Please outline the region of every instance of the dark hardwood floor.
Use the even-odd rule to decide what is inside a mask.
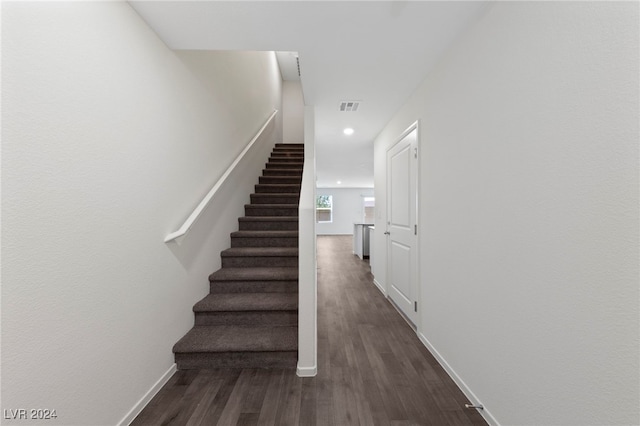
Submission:
[[[351,236],[320,236],[318,241],[318,375],[313,378],[298,378],[293,370],[272,369],[210,370],[178,371],[134,421],[132,425],[305,425],[365,426],[374,425],[486,425],[476,410],[463,408],[467,399],[421,343],[414,332],[374,286],[368,263],[352,255]]]

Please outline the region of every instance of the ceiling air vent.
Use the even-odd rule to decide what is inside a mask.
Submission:
[[[354,112],[358,110],[361,101],[342,101],[339,107],[339,111],[344,112]]]

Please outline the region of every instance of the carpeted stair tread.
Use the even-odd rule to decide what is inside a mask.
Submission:
[[[305,155],[301,154],[286,152],[281,152],[277,153],[272,153],[270,157],[269,156],[269,160],[279,160],[284,159],[297,160],[303,162],[304,160],[304,156]]]
[[[274,156],[273,154],[269,157],[268,161],[271,162],[298,162],[303,163],[305,158],[301,155],[293,155],[288,153],[285,155],[278,155]]]
[[[285,221],[298,222],[298,216],[244,216],[237,219],[242,222],[246,221],[255,222],[280,222]]]
[[[193,312],[218,312],[241,311],[297,311],[298,305],[298,293],[228,293],[226,294],[210,294],[194,305]]]
[[[269,162],[265,164],[265,168],[274,170],[275,169],[298,170],[302,171],[303,167],[303,163],[301,162]]]
[[[272,193],[287,194],[292,193],[299,194],[301,188],[301,184],[259,184],[255,185],[255,189],[256,193]]]
[[[246,216],[238,218],[239,226],[239,230],[298,230],[298,216]]]
[[[298,238],[298,231],[288,230],[248,230],[246,231],[236,231],[231,233],[231,238]]]
[[[289,197],[293,198],[299,196],[299,191],[293,191],[289,192],[255,192],[249,195],[253,196],[251,197],[255,197],[255,196],[267,199],[270,198],[285,197]]]
[[[263,171],[263,176],[302,176],[303,168],[284,168],[266,167]]]
[[[252,217],[270,217],[274,216],[287,217],[298,217],[298,206],[290,204],[249,204],[245,206],[245,215]]]
[[[302,169],[304,165],[304,161],[301,159],[294,159],[288,158],[290,159],[270,159],[265,165],[266,168],[281,169]],[[291,161],[296,160],[298,161]]]
[[[237,247],[227,249],[220,253],[222,257],[278,257],[287,256],[298,257],[298,247]],[[292,233],[296,231],[288,231]],[[263,230],[258,232],[264,232]]]
[[[224,352],[260,352],[293,351],[297,350],[298,327],[278,327],[226,325],[222,326],[197,326],[193,328],[173,346],[173,353]]]
[[[267,204],[288,204],[297,207],[299,200],[299,193],[255,193],[250,195],[251,204],[258,204],[262,205]]]
[[[274,204],[247,204],[246,203],[245,208],[249,207],[250,208],[289,208],[293,205],[289,204],[276,203]]]
[[[208,276],[210,281],[281,281],[298,280],[298,267],[258,267],[256,268],[222,268]]]
[[[267,368],[288,369],[295,370],[297,363],[297,351],[264,352],[233,352],[201,353],[175,353],[175,359],[179,370],[186,370],[219,369]],[[248,424],[246,423],[237,423],[240,424]]]
[[[259,184],[301,184],[301,176],[259,176]]]
[[[290,244],[277,247],[265,244],[256,244],[256,241],[251,241],[237,246],[238,241],[233,241],[232,248],[225,250],[221,252],[222,264],[222,268],[233,267],[294,267],[298,266],[298,249]]]

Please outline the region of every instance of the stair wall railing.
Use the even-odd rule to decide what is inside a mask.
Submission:
[[[165,243],[174,242],[179,243],[181,240],[189,231],[215,196],[218,191],[229,177],[234,170],[257,141],[268,126],[274,119],[278,111],[276,108],[257,133],[249,142],[214,185],[180,227],[179,229],[167,235],[164,240]]]

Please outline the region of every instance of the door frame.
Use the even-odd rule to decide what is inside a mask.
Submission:
[[[388,153],[392,150],[407,136],[415,130],[416,132],[416,157],[415,190],[415,224],[417,227],[415,252],[417,261],[413,268],[413,275],[416,281],[415,285],[417,306],[416,319],[416,323],[412,324],[402,311],[397,307],[390,297],[389,289],[391,269],[389,263],[389,234],[385,235],[385,278],[386,296],[395,308],[408,323],[417,333],[421,328],[423,303],[422,298],[420,258],[420,245],[421,227],[419,223],[421,169],[420,165],[421,157],[421,137],[420,120],[416,120],[396,138],[392,145],[386,150],[385,155],[386,192],[385,197],[385,232],[389,231],[389,224],[390,182],[388,158]]]

